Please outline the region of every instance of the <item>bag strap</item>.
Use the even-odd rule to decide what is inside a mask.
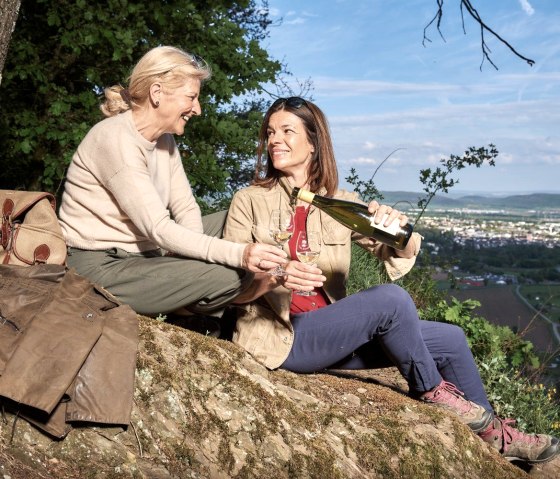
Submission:
[[[14,207],[15,206],[13,200],[10,198],[6,198],[4,202],[2,208],[2,223],[0,233],[0,243],[4,249],[7,249],[11,228],[12,220],[11,220]]]

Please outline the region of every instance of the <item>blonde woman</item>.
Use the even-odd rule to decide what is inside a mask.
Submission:
[[[163,46],[152,49],[143,56],[133,70],[126,88],[119,85],[107,88],[101,109],[107,118],[92,127],[75,152],[68,172],[60,210],[60,221],[69,248],[68,265],[93,281],[103,286],[123,302],[129,304],[139,313],[151,315],[170,312],[185,308],[195,313],[215,314],[246,290],[254,274],[282,263],[286,255],[272,245],[242,244],[220,239],[225,218],[225,212],[203,217],[193,195],[173,135],[182,135],[187,124],[202,111],[198,96],[202,83],[210,77],[210,69],[204,61],[178,48]]]

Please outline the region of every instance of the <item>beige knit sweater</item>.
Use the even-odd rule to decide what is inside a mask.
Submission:
[[[62,229],[69,246],[89,250],[104,250],[117,247],[129,252],[140,252],[159,248],[187,257],[237,267],[242,265],[243,245],[204,235],[200,210],[195,200],[172,135],[166,133],[153,143],[142,137],[135,127],[131,110],[103,120],[90,130],[77,149],[69,168],[59,214]]]

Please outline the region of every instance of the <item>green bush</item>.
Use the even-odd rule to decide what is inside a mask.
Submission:
[[[489,360],[495,358],[505,361],[510,366],[524,369],[529,368],[538,368],[540,364],[539,358],[535,352],[532,343],[523,339],[508,327],[493,325],[485,319],[472,315],[472,310],[481,305],[477,300],[467,300],[462,302],[453,297],[449,302],[442,300],[429,306],[420,312],[420,316],[424,319],[442,321],[460,326],[464,330],[474,356],[482,360]]]
[[[558,403],[556,388],[547,386],[537,381],[532,381],[519,370],[511,367],[504,361],[496,357],[483,361],[477,360],[482,379],[485,385],[488,397],[496,412],[500,417],[515,418],[518,426],[521,430],[529,432],[549,433],[558,436],[560,432],[560,407]]]
[[[352,261],[347,289],[350,294],[363,290],[376,285],[390,282],[389,277],[377,258],[357,245],[352,245]],[[418,309],[422,309],[443,299],[442,293],[437,290],[436,284],[431,278],[430,273],[423,269],[417,268],[413,268],[410,272],[401,279],[394,282],[407,290],[414,299]]]

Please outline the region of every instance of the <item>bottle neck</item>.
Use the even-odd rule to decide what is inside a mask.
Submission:
[[[312,203],[315,196],[315,194],[309,191],[304,189],[300,189],[298,195],[298,199],[310,204]]]

